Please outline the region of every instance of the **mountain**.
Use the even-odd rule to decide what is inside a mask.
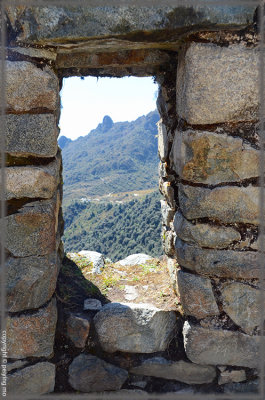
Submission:
[[[65,148],[68,144],[72,142],[72,140],[71,139],[64,136],[60,136],[58,140],[58,145],[59,145],[61,149]]]
[[[131,122],[122,122],[114,123],[109,116],[105,116],[100,124],[86,136],[77,139],[73,141],[60,138],[59,146],[61,144],[63,160],[64,198],[65,204],[74,199],[79,199],[83,197],[93,198],[111,193],[127,192],[137,190],[157,187],[158,181],[157,128],[156,124],[159,119],[158,111],[154,111]]]
[[[86,136],[73,141],[62,137],[58,143],[62,147],[64,188],[63,209],[65,224],[64,244],[66,252],[74,252],[84,250],[92,250],[102,252],[105,257],[109,257],[114,261],[139,252],[157,256],[162,255],[161,236],[161,225],[160,196],[158,192],[158,171],[157,128],[156,123],[160,119],[156,110],[131,122],[122,122],[114,123],[110,116],[105,116],[100,124]]]

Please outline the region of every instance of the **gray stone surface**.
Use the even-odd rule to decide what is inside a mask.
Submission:
[[[176,290],[176,272],[178,265],[177,260],[174,258],[168,257],[167,260],[167,268],[169,275],[171,284],[174,290],[175,292]]]
[[[89,38],[101,35],[108,35],[127,34],[138,30],[151,31],[165,28],[178,29],[180,33],[187,31],[187,26],[191,31],[195,25],[197,29],[206,29],[214,24],[214,28],[225,27],[246,26],[252,21],[256,5],[250,6],[224,7],[201,5],[185,8],[181,6],[177,7],[175,1],[157,7],[153,7],[153,1],[143,7],[142,2],[138,1],[132,6],[130,2],[124,3],[122,7],[101,7],[97,0],[88,7],[52,7],[28,7],[24,6],[17,8],[11,6],[6,9],[17,42],[34,42],[42,44],[49,43],[56,45],[61,42],[77,41],[81,38]]]
[[[83,315],[71,313],[66,322],[66,336],[71,340],[75,347],[80,348],[84,348],[86,344],[90,330],[90,318]]]
[[[160,200],[161,205],[162,223],[164,225],[169,226],[169,224],[173,219],[175,211],[169,206],[165,200]]]
[[[148,261],[152,259],[152,257],[143,253],[136,253],[138,254],[134,254],[130,255],[124,259],[118,261],[117,263],[124,266],[130,266],[144,264]]]
[[[183,132],[176,131],[171,152],[171,157],[174,169],[181,179],[192,182],[216,185],[223,182],[239,182],[242,180],[259,176],[259,151],[244,142],[241,138],[237,138],[223,134],[204,131],[188,130]]]
[[[53,196],[59,183],[59,174],[61,162],[58,156],[56,160],[44,166],[27,166],[7,167],[5,171],[6,173],[6,189],[5,194],[7,200],[23,198],[41,198],[48,199]],[[1,188],[1,177],[0,179],[0,190]]]
[[[43,109],[52,111],[56,110],[59,104],[59,81],[52,69],[46,66],[43,69],[39,68],[32,63],[25,61],[6,61],[6,96],[7,110],[14,112],[26,112],[38,109]]]
[[[53,300],[46,306],[30,314],[25,314],[18,316],[8,316],[6,329],[7,333],[7,341],[8,355],[10,358],[19,359],[29,357],[48,357],[52,355],[53,349],[57,316],[57,308],[55,299],[51,299]]]
[[[158,150],[161,161],[166,161],[168,153],[168,134],[166,128],[166,127],[162,121],[162,119],[160,119],[157,124],[158,130]]]
[[[10,215],[6,217],[7,224],[6,247],[9,252],[16,257],[25,257],[37,255],[46,255],[56,250],[56,239],[58,207],[58,201],[56,205],[56,199],[50,200],[43,200],[36,202],[29,203],[19,209],[17,213]]]
[[[154,357],[144,361],[143,363],[136,367],[130,368],[130,373],[134,374],[143,375],[167,379],[171,380],[175,380],[189,384],[199,384],[208,383],[212,382],[216,375],[216,369],[212,366],[199,365],[183,361],[169,361],[162,357]]]
[[[218,380],[218,384],[221,385],[233,382],[241,382],[246,380],[246,371],[244,370],[234,370],[228,371],[230,370],[226,370],[222,372],[221,372],[219,377]]]
[[[44,59],[54,61],[56,60],[56,53],[54,49],[37,48],[29,47],[9,47],[8,50],[9,52],[17,54],[17,53],[22,55],[32,57],[30,58]]]
[[[241,237],[240,233],[235,229],[231,227],[212,225],[204,223],[200,223],[194,224],[184,218],[182,214],[178,211],[175,215],[173,223],[174,225],[174,229],[177,235],[177,237],[191,244],[202,247],[222,249],[227,247],[235,241],[239,241]]]
[[[128,372],[111,364],[107,363],[99,358],[89,354],[81,354],[76,357],[70,365],[69,370],[69,384],[75,389],[82,392],[91,392],[112,391],[120,389],[128,376]]]
[[[26,394],[35,395],[40,395],[48,393],[53,392],[55,383],[55,365],[51,363],[47,362],[39,362],[39,363],[26,367],[17,371],[12,374],[8,375],[7,382],[7,393],[10,394],[22,395]]]
[[[223,300],[223,308],[229,317],[248,334],[252,334],[255,329],[259,326],[261,318],[261,312],[262,308],[260,302],[260,290],[254,288],[246,284],[241,283],[237,282],[231,282],[223,285],[223,290],[222,288],[221,293]]]
[[[49,255],[39,257],[35,256],[23,258],[17,258],[9,257],[6,262],[6,269],[7,273],[6,280],[6,292],[7,310],[10,312],[17,312],[29,309],[35,309],[46,303],[52,296],[56,288],[57,276],[59,271],[60,261],[55,253]]]
[[[21,360],[19,360],[12,362],[8,362],[7,365],[7,372],[10,372],[16,369],[21,368],[26,365],[28,364],[28,362],[24,360],[25,361]]]
[[[175,236],[176,238],[175,232],[172,231],[167,229],[165,226],[162,226],[162,240],[163,250],[166,255],[170,257],[175,257],[176,254],[175,249],[174,242],[175,244]]]
[[[192,42],[185,54],[180,55],[177,79],[177,114],[191,124],[210,124],[226,122],[246,121],[258,119],[259,89],[259,53],[257,48],[248,48],[243,44],[234,44],[227,47],[208,43],[196,43]]]
[[[239,332],[216,329],[203,328],[197,325],[194,325],[186,321],[183,328],[184,346],[187,357],[193,362],[198,364],[217,365],[224,365],[239,366],[251,368],[256,368],[259,364],[259,346],[260,338],[257,336],[249,336]]]
[[[120,303],[109,303],[102,308],[96,315],[94,319],[95,326],[101,347],[106,351],[111,353],[118,351],[137,353],[151,353],[159,351],[164,351],[167,347],[176,327],[176,314],[172,311],[162,311],[151,305],[146,304]]]
[[[93,266],[92,273],[96,274],[100,274],[102,272],[102,268],[104,268],[104,258],[102,254],[98,252],[94,251],[91,251],[83,250],[78,253],[83,256],[87,261],[91,262]]]
[[[165,181],[161,179],[159,181],[159,187],[160,191],[164,196],[167,202],[172,209],[175,209],[176,206],[175,195],[173,187],[170,181]]]
[[[84,301],[84,305],[83,310],[87,310],[98,311],[102,308],[102,305],[100,301],[96,299],[85,299]]]
[[[260,389],[260,383],[259,379],[256,379],[251,381],[243,383],[229,383],[225,385],[224,386],[224,392],[225,394],[242,393],[257,393]]]
[[[224,223],[244,223],[259,225],[259,188],[251,185],[245,187],[225,186],[212,189],[210,189],[179,184],[179,198],[180,208],[184,216],[188,219],[204,218],[206,217],[218,220]]]
[[[177,273],[177,283],[176,287],[180,297],[180,301],[185,315],[190,315],[195,317],[198,319],[204,318],[213,315],[218,315],[219,311],[214,295],[213,290],[210,279],[205,278],[178,270]]]
[[[40,157],[53,157],[56,155],[58,147],[57,143],[58,129],[56,123],[56,117],[52,114],[24,114],[16,115],[8,114],[6,117],[6,151],[11,155],[19,157],[33,156]]]
[[[259,278],[260,272],[258,262],[258,253],[249,251],[217,250],[202,249],[188,244],[177,238],[176,245],[177,258],[180,265],[199,274],[199,275],[212,276],[224,278],[232,278],[236,279],[239,278],[248,279]]]

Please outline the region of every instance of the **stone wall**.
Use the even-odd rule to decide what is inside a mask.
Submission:
[[[100,25],[94,23],[103,20],[104,9],[95,9],[92,14],[84,10],[13,7],[7,10],[8,41],[6,66],[7,120],[6,142],[7,158],[6,178],[7,222],[7,327],[9,368],[8,391],[12,392],[41,394],[53,391],[55,383],[55,365],[65,362],[57,359],[54,350],[57,316],[55,289],[63,252],[61,241],[63,226],[61,207],[62,196],[61,157],[57,144],[61,79],[66,76],[83,75],[110,76],[155,76],[160,86],[157,104],[161,119],[158,125],[158,148],[161,162],[159,186],[165,200],[161,201],[164,250],[168,257],[168,265],[179,306],[179,313],[162,313],[151,309],[108,305],[87,315],[66,315],[67,326],[57,328],[72,351],[63,353],[67,360],[66,376],[71,390],[90,391],[128,389],[139,379],[143,382],[151,375],[153,391],[169,380],[173,388],[182,383],[190,386],[179,386],[178,390],[225,392],[257,389],[259,328],[258,285],[259,272],[258,253],[259,189],[258,185],[259,165],[258,107],[259,103],[257,38],[253,25],[246,26],[254,12],[253,8],[219,14],[216,10],[188,8],[183,15],[183,9],[148,10],[148,18],[141,20],[144,10],[124,10]],[[95,370],[107,384],[104,388],[96,383]],[[84,368],[84,378],[79,376]]]
[[[178,299],[180,312],[184,315],[183,336],[185,353],[193,363],[212,365],[217,367],[219,385],[253,379],[259,366],[259,329],[261,310],[259,298],[259,279],[260,275],[258,254],[259,194],[259,144],[258,127],[259,105],[259,78],[258,74],[259,56],[255,34],[243,36],[239,41],[238,35],[224,35],[222,41],[212,34],[198,35],[184,45],[178,55],[176,97],[170,97],[170,89],[165,93],[161,87],[158,102],[158,109],[162,117],[159,123],[160,189],[166,199],[161,202],[163,225],[163,237],[164,251],[169,256],[168,266]],[[171,110],[176,110],[177,119],[172,123]],[[243,385],[229,385],[234,389],[247,388]]]

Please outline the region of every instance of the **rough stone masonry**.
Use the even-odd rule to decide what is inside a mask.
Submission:
[[[160,87],[157,105],[161,118],[158,124],[158,147],[160,158],[160,189],[165,199],[161,202],[164,246],[180,312],[166,315],[157,310],[117,305],[109,305],[94,311],[95,319],[73,314],[67,323],[75,350],[66,376],[73,391],[89,392],[126,390],[130,379],[144,390],[150,377],[167,380],[175,390],[205,390],[210,387],[213,392],[248,391],[257,390],[259,359],[259,268],[258,259],[259,189],[258,185],[259,169],[259,53],[255,6],[222,7],[206,6],[185,7],[68,7],[7,7],[5,17],[7,28],[6,69],[6,162],[7,239],[6,244],[7,286],[8,392],[40,394],[54,391],[56,379],[54,346],[57,318],[55,288],[63,254],[61,239],[63,224],[61,208],[62,196],[61,154],[57,144],[60,104],[59,93],[64,76],[154,76]],[[87,337],[91,326],[98,331],[102,351],[94,355]],[[179,340],[173,358],[166,350],[174,334]],[[137,352],[134,365],[127,366],[122,355]],[[135,337],[135,348],[127,337]],[[116,325],[121,335],[112,334]],[[83,336],[76,339],[76,330]],[[149,344],[146,336],[153,337]]]

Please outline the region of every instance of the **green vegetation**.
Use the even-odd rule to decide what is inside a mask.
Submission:
[[[64,191],[63,207],[65,224],[64,244],[66,252],[77,252],[83,250],[91,250],[100,252],[115,261],[134,253],[143,252],[155,257],[162,255],[161,237],[160,196],[157,189],[158,185],[157,122],[159,118],[157,111],[153,111],[145,116],[139,117],[136,121],[114,123],[109,116],[105,116],[101,124],[86,136],[73,141],[64,137],[59,138],[59,144],[62,148]]]
[[[156,110],[144,116],[140,117],[136,120],[131,122],[123,122],[113,123],[110,117],[105,116],[102,123],[94,130],[84,137],[81,137],[74,141],[67,140],[64,136],[59,139],[59,144],[62,148],[63,164],[64,192],[64,201],[67,205],[70,201],[86,197],[93,198],[111,193],[129,192],[157,187],[158,183],[157,129],[156,122],[160,119]]]
[[[83,250],[91,250],[101,252],[106,257],[110,257],[114,262],[131,254],[143,252],[155,257],[162,255],[161,234],[161,225],[160,196],[158,191],[145,196],[143,199],[129,201],[122,204],[104,203],[97,203],[93,202],[83,203],[79,201],[74,201],[67,206],[64,210],[65,228],[64,243],[66,252],[77,252]]]

